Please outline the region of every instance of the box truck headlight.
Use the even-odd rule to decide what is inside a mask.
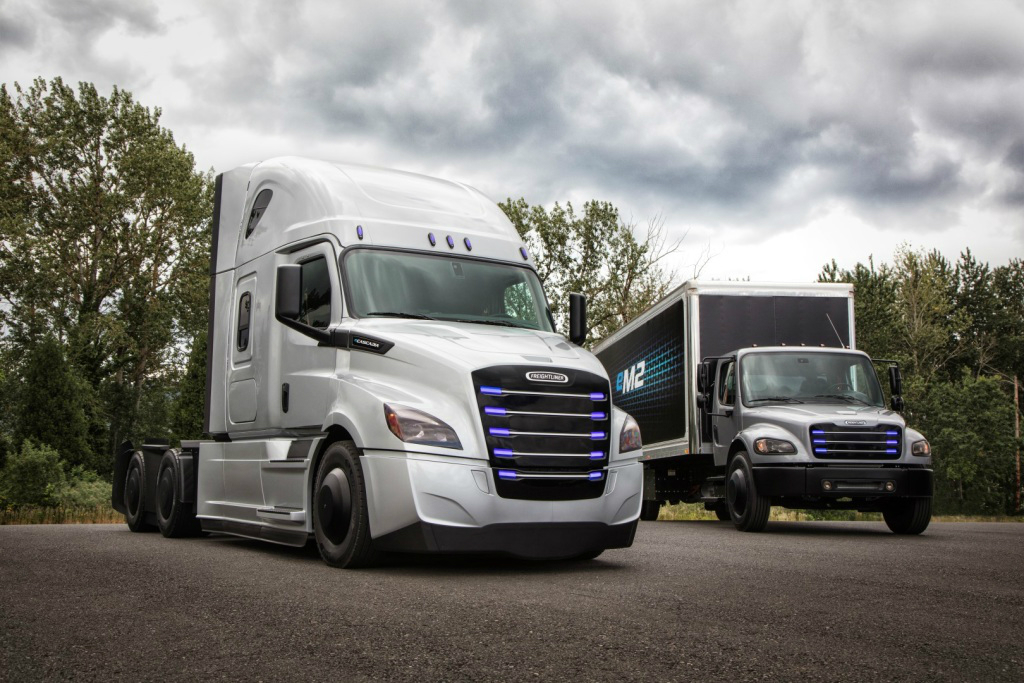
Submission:
[[[930,446],[929,442],[926,440],[920,440],[913,443],[912,446],[911,451],[913,455],[918,456],[927,457],[931,455]]]
[[[638,425],[632,417],[627,415],[620,433],[619,452],[623,453],[640,449],[642,446],[641,433]]]
[[[457,449],[462,449],[461,444],[454,430],[446,423],[426,413],[407,407],[384,404],[385,419],[390,430],[396,437],[405,442]]]
[[[792,454],[796,453],[796,448],[791,442],[783,440],[768,438],[761,438],[754,441],[754,449],[758,454],[767,455],[773,455]]]

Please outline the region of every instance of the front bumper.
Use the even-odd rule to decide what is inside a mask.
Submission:
[[[857,468],[853,467],[755,466],[753,470],[756,489],[759,494],[773,498],[814,496],[828,499],[847,498],[886,498],[931,497],[933,493],[933,470],[924,468],[894,467],[877,467]],[[886,489],[887,482],[894,486],[891,491]],[[831,485],[826,489],[825,482]]]
[[[502,553],[531,558],[553,558],[570,557],[602,549],[631,546],[639,514],[642,495],[642,465],[636,462],[608,467],[605,492],[597,498],[574,500],[523,500],[498,497],[492,471],[485,461],[456,462],[435,456],[366,450],[361,459],[367,484],[370,528],[375,544],[383,550],[414,552],[475,552]]]

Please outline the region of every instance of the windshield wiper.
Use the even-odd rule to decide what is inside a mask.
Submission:
[[[774,396],[772,397],[765,397],[753,399],[750,399],[746,402],[751,403],[770,401],[785,402],[800,403],[804,403],[804,401],[791,397],[779,396]]]
[[[437,320],[437,318],[422,314],[403,312],[379,311],[376,311],[365,314],[367,316],[396,317],[401,318],[419,319],[428,320]]]
[[[857,402],[865,405],[872,406],[873,404],[853,396],[838,394],[820,394],[813,397],[818,398],[832,398],[846,401],[847,402]]]
[[[441,320],[455,322],[481,324],[528,329],[537,329],[505,321],[493,320],[477,320],[469,319],[447,318],[441,318]]]

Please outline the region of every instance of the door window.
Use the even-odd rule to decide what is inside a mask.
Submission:
[[[735,398],[735,375],[734,370],[735,366],[735,362],[730,360],[721,366],[719,376],[719,403],[723,406],[732,406]]]
[[[238,320],[236,342],[237,350],[241,352],[247,350],[249,344],[251,320],[251,294],[245,291],[240,298],[238,310]]]

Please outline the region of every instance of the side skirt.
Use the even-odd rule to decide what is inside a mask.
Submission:
[[[282,529],[256,524],[228,520],[204,518],[200,520],[203,531],[237,536],[294,547],[304,547],[308,541],[309,535],[305,530],[296,530]]]

